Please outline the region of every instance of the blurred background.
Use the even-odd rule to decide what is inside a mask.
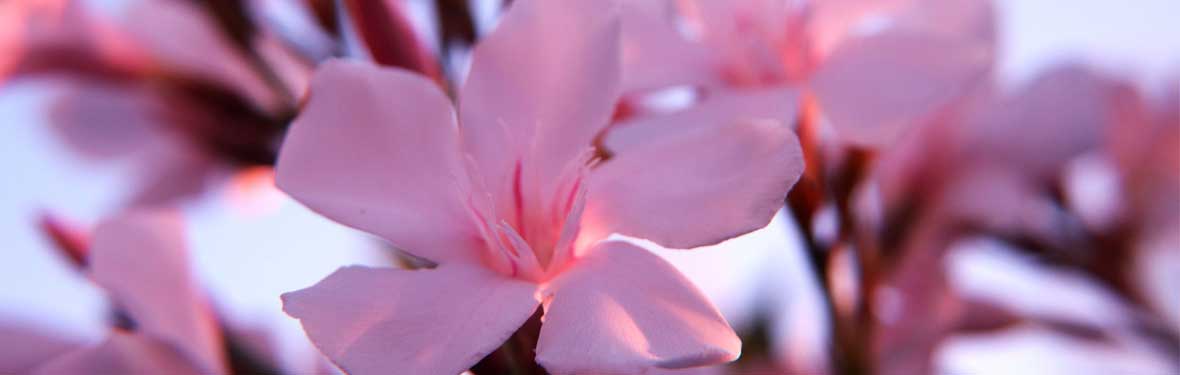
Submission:
[[[131,104],[113,97],[108,103],[73,103],[86,110],[70,111],[65,98],[77,92],[104,88],[60,83],[65,78],[21,77],[0,81],[0,171],[0,237],[5,241],[0,257],[0,323],[52,334],[80,343],[101,341],[108,329],[106,298],[74,267],[60,249],[70,238],[81,237],[100,219],[138,200],[166,200],[177,205],[185,218],[193,267],[231,334],[289,374],[331,371],[310,345],[296,321],[282,312],[279,294],[312,285],[344,264],[392,265],[396,260],[378,240],[315,215],[273,188],[269,167],[259,166],[224,168],[147,147],[131,124],[90,129],[64,129],[53,116],[109,114]],[[947,243],[946,253],[914,276],[877,289],[873,296],[880,325],[902,327],[877,336],[894,349],[928,345],[906,336],[941,336],[930,349],[930,370],[941,373],[1176,374],[1180,369],[1180,292],[1180,237],[1172,235],[1143,246],[1159,248],[1130,267],[1137,296],[1130,298],[1086,267],[1060,266],[1021,248],[1024,242],[968,235]],[[725,371],[740,373],[818,373],[835,369],[828,348],[836,340],[825,296],[856,285],[816,274],[804,237],[821,237],[838,220],[820,215],[803,231],[792,214],[783,210],[767,228],[696,252],[675,252],[653,248],[694,279],[743,336],[746,348],[740,361]],[[1175,111],[1177,84],[1180,73],[1180,3],[1173,0],[1101,1],[1043,1],[996,0],[998,52],[993,80],[1000,92],[1015,93],[1066,63],[1118,81]],[[259,0],[248,10],[279,40],[299,40],[295,49],[308,56],[331,54],[335,37],[322,31],[308,1]],[[1005,312],[983,317],[964,334],[933,332],[941,322],[933,311],[960,308],[928,301],[916,305],[910,290],[944,282],[956,294]],[[401,3],[409,28],[428,54],[437,54],[448,8],[445,1],[407,0]],[[1075,210],[1103,210],[1104,198],[1120,187],[1100,163],[1070,163],[1074,194],[1099,197],[1083,201],[1098,203]],[[502,2],[474,0],[468,8],[477,35],[494,26]],[[82,1],[92,11],[123,18],[134,1]],[[185,199],[158,198],[172,193],[144,191],[144,181],[179,183]],[[466,54],[452,51],[441,57],[446,75],[463,74]],[[368,55],[354,33],[342,37],[351,56]],[[0,31],[14,28],[18,20],[0,15]],[[1163,163],[1155,173],[1176,175],[1176,165]],[[270,113],[275,120],[290,116],[280,109]],[[1165,199],[1162,211],[1178,209]],[[923,279],[931,273],[946,273],[946,277]],[[903,350],[884,356],[903,359]],[[112,152],[121,148],[134,148],[135,152]],[[1058,138],[1047,137],[1045,149]],[[188,56],[197,62],[209,56]],[[1162,193],[1180,196],[1175,189]]]

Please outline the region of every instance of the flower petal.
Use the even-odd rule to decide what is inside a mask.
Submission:
[[[0,373],[9,374],[24,374],[37,367],[46,363],[50,360],[76,349],[81,344],[69,337],[64,337],[47,330],[33,328],[34,324],[27,322],[7,321],[0,325],[0,348],[4,348],[0,355]]]
[[[607,125],[619,95],[621,70],[620,43],[620,25],[614,1],[596,0],[546,1],[542,0],[520,0],[514,2],[496,28],[474,48],[470,75],[461,90],[461,122],[466,146],[473,155],[489,188],[498,197],[508,196],[513,167],[518,158],[525,158],[525,175],[527,192],[535,192],[539,184],[551,184],[569,161],[580,155],[592,145],[594,137]]]
[[[176,212],[134,211],[102,222],[95,230],[90,258],[91,277],[110,294],[115,304],[132,318],[136,325],[136,332],[174,346],[184,355],[200,366],[203,372],[221,373],[225,371],[226,360],[221,345],[221,338],[214,318],[198,289],[189,266],[182,222]]]
[[[827,0],[809,3],[810,9],[807,16],[807,29],[811,42],[812,47],[819,56],[826,56],[851,34],[856,31],[857,26],[872,18],[885,17],[892,15],[902,8],[912,5],[916,0]]]
[[[710,52],[708,47],[702,43],[691,41],[678,31],[676,23],[678,15],[672,1],[627,1],[623,3],[622,32],[623,85],[626,91],[656,89],[676,85],[697,84],[714,86],[720,84],[718,55]]]
[[[118,21],[132,42],[143,48],[143,52],[151,56],[165,73],[183,75],[197,79],[207,80],[231,89],[250,100],[259,109],[271,111],[280,109],[284,104],[282,100],[253,68],[243,54],[236,49],[229,38],[218,27],[215,20],[210,17],[198,5],[185,2],[143,2],[130,5],[125,17]]]
[[[145,66],[143,56],[128,44],[126,39],[109,20],[92,13],[85,4],[75,1],[52,0],[48,1],[6,1],[0,4],[0,43],[0,50],[5,52],[0,58],[0,84],[18,76],[51,73],[63,73],[74,74],[81,78],[92,78],[98,80],[119,80],[144,73]]]
[[[775,88],[740,90],[729,90],[721,89],[707,93],[703,100],[686,109],[666,114],[657,114],[645,115],[634,120],[614,124],[605,137],[605,146],[611,153],[624,153],[635,147],[643,147],[653,140],[682,133],[697,131],[700,127],[727,126],[739,119],[767,119],[778,120],[785,124],[793,123],[797,114],[799,93],[797,89],[789,87],[773,87]]]
[[[946,14],[944,18],[960,19],[964,31],[935,21],[942,13],[925,10],[933,14],[923,14],[918,10],[898,18],[904,25],[875,34],[849,39],[836,48],[814,75],[810,83],[826,115],[841,136],[857,144],[878,146],[890,144],[911,125],[934,116],[944,107],[961,100],[989,74],[994,62],[991,23],[979,19],[990,20],[990,10],[982,5],[972,5],[980,14]]]
[[[53,99],[50,106],[50,127],[71,149],[86,157],[101,159],[124,156],[142,150],[144,146],[160,140],[162,119],[154,116],[164,109],[161,102],[154,92],[139,86],[106,84],[82,81],[66,85],[63,93]]]
[[[227,168],[217,160],[182,139],[161,137],[156,141],[141,146],[144,150],[135,156],[137,185],[126,199],[129,206],[146,207],[157,207],[163,205],[174,204],[183,199],[199,196],[208,186],[211,179],[219,172],[224,172]]]
[[[647,251],[624,242],[611,241],[601,243],[564,274],[551,283],[547,292],[552,294],[545,304],[545,312],[537,349],[537,362],[554,374],[585,373],[640,373],[652,368],[684,368],[723,363],[736,359],[740,353],[741,342],[717,310],[693,285],[668,263]]]
[[[276,174],[278,186],[306,206],[340,223],[381,236],[403,250],[434,261],[472,258],[479,236],[463,204],[466,195],[457,129],[449,100],[426,78],[398,70],[339,60],[324,63],[314,76],[305,110],[293,123],[280,152]]]
[[[538,304],[535,284],[506,278],[483,268],[460,264],[444,264],[435,269],[421,270],[378,269],[355,266],[342,268],[312,287],[283,295],[284,311],[301,321],[305,330],[318,349],[349,374],[374,374],[394,371],[405,374],[457,374],[467,369],[499,346],[534,313]]]
[[[57,375],[74,374],[157,374],[194,375],[206,373],[226,373],[223,369],[215,372],[195,368],[182,354],[170,346],[145,336],[116,331],[105,341],[97,346],[80,349],[58,357],[32,371],[32,374]]]
[[[613,232],[648,239],[668,248],[690,248],[714,244],[765,226],[782,205],[788,191],[800,176],[803,168],[802,154],[797,138],[790,129],[774,121],[745,121],[722,126],[704,126],[674,136],[650,140],[648,145],[617,154],[591,173],[581,243],[600,239]]]
[[[793,81],[805,66],[800,64],[806,62],[796,49],[803,47],[802,25],[793,2],[777,0],[730,0],[726,1],[706,0],[687,1],[679,0],[678,3],[690,31],[693,25],[699,27],[699,37],[712,53],[720,57],[724,63],[718,70],[728,84],[746,87]]]
[[[1068,162],[1083,154],[1101,146],[1105,137],[1115,133],[1121,100],[1133,100],[1134,90],[1127,85],[1081,65],[1067,64],[1047,70],[1012,94],[987,102],[965,120],[964,129],[968,151],[981,160],[1010,166],[1014,170],[1041,178],[1060,178],[1059,174]]]

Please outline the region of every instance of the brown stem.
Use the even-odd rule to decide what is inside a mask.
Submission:
[[[819,127],[821,118],[818,104],[812,97],[805,97],[802,102],[800,116],[797,130],[806,165],[803,176],[788,195],[787,204],[798,224],[807,247],[806,253],[815,272],[826,299],[825,304],[829,317],[832,340],[829,352],[831,364],[836,374],[862,374],[868,372],[866,356],[867,351],[858,338],[855,320],[845,319],[836,307],[830,272],[832,256],[848,237],[843,232],[849,227],[842,222],[840,239],[827,248],[816,239],[811,230],[814,216],[829,199],[836,199],[842,217],[851,217],[847,197],[852,194],[839,194],[844,190],[850,192],[852,188],[842,189],[832,184],[848,185],[841,176],[827,176]],[[852,180],[858,180],[861,175],[849,176]]]
[[[880,252],[873,234],[861,226],[855,213],[854,204],[856,190],[867,177],[871,171],[874,155],[871,150],[857,147],[850,147],[843,164],[833,179],[831,185],[840,223],[839,243],[855,245],[857,263],[858,287],[857,303],[848,318],[849,333],[849,343],[855,351],[856,360],[860,364],[858,373],[872,373],[874,368],[869,343],[873,342],[874,328],[874,294],[880,278]]]

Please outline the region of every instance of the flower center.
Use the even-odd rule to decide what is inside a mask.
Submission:
[[[593,152],[587,152],[568,163],[550,185],[529,184],[524,163],[519,160],[515,163],[511,176],[511,188],[506,197],[498,199],[477,184],[468,198],[469,211],[485,242],[484,262],[492,268],[509,276],[542,283],[558,274],[572,261],[576,258],[575,243],[579,233],[586,192],[584,177],[593,163]]]

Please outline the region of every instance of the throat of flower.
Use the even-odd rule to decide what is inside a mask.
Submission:
[[[541,265],[545,267],[548,277],[557,274],[571,261],[575,259],[574,246],[581,229],[582,214],[584,210],[586,197],[585,177],[596,161],[596,153],[593,147],[584,150],[565,164],[557,175],[550,189],[540,189],[540,195],[548,197],[541,212],[534,214],[532,222],[538,224],[529,227],[542,229],[539,231],[530,233],[530,243],[540,250],[537,254]]]
[[[586,193],[584,178],[592,164],[593,152],[589,150],[570,162],[557,177],[556,183],[544,189],[535,184],[528,184],[529,173],[522,173],[522,163],[518,162],[511,176],[512,185],[508,199],[500,203],[508,205],[506,212],[496,210],[495,201],[490,194],[472,194],[468,201],[468,208],[485,243],[485,262],[492,268],[508,276],[539,282],[543,282],[557,275],[576,259],[575,246],[585,205]],[[525,199],[547,195],[550,199]]]

